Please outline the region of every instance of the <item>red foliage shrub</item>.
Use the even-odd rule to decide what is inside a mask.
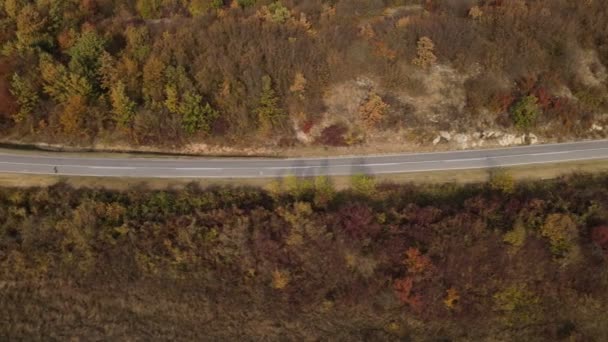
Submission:
[[[230,124],[225,118],[221,117],[220,117],[213,121],[212,128],[213,135],[218,136],[222,136],[228,133],[228,132],[230,128]]]
[[[520,79],[516,81],[518,89],[522,94],[529,94],[534,88],[538,82],[538,80],[537,76],[533,75],[528,75],[528,76],[520,78]]]
[[[340,124],[335,124],[326,128],[322,131],[320,136],[317,141],[321,144],[331,146],[347,146],[345,135],[349,129],[345,126]]]
[[[412,294],[412,290],[414,282],[413,278],[407,277],[395,280],[393,287],[395,292],[395,294],[399,301],[404,304],[408,304],[413,310],[417,312],[421,312],[423,307],[423,302],[421,296],[418,294]]]
[[[509,92],[494,95],[490,101],[489,105],[489,109],[495,113],[499,113],[506,112],[509,107],[513,104],[516,99],[514,95]]]
[[[402,214],[404,219],[408,220],[407,221],[421,225],[428,225],[434,223],[440,219],[442,214],[442,210],[438,208],[432,206],[420,207],[412,203],[412,204],[407,205]]]
[[[314,121],[312,120],[306,120],[302,125],[301,130],[306,134],[310,133],[310,132],[314,125]]]
[[[338,213],[338,223],[341,229],[350,237],[355,239],[374,238],[379,234],[381,227],[375,220],[374,214],[370,208],[362,204],[353,204],[341,208]]]
[[[600,227],[595,227],[592,231],[591,237],[593,242],[600,246],[603,250],[608,250],[608,226],[598,226]]]
[[[405,258],[404,263],[406,266],[409,273],[413,275],[423,275],[428,272],[432,269],[432,265],[431,261],[429,257],[421,254],[417,248],[409,248],[405,254]]]
[[[532,94],[533,95],[538,99],[538,103],[540,107],[541,107],[543,111],[548,110],[552,104],[552,96],[548,93],[547,89],[543,87],[538,87],[540,88],[535,89]]]
[[[437,11],[440,7],[438,2],[434,0],[425,0],[424,7],[425,11],[432,13]]]
[[[82,0],[80,3],[80,10],[90,15],[90,14],[94,14],[97,10],[98,9],[98,5],[96,0]]]
[[[575,124],[577,117],[577,110],[576,106],[572,101],[567,98],[561,97],[553,99],[552,104],[545,114],[550,120],[559,120],[564,130],[568,130]]]
[[[476,214],[482,216],[488,216],[496,212],[500,209],[500,198],[488,198],[481,195],[477,195],[468,199],[464,201],[464,208],[468,211]]]

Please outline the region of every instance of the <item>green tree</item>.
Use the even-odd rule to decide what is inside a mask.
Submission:
[[[204,14],[210,9],[218,9],[224,6],[224,0],[191,0],[188,6],[188,10],[192,16],[199,16]]]
[[[102,64],[102,56],[105,51],[105,40],[94,31],[86,31],[78,38],[74,44],[68,51],[68,53],[71,58],[69,64],[70,71],[86,78],[92,85],[98,85],[99,81],[98,77],[100,68]]]
[[[193,87],[192,81],[188,77],[187,73],[184,67],[180,65],[176,67],[172,66],[167,66],[165,69],[165,74],[166,84],[173,86],[181,93],[185,93],[187,91],[192,91]]]
[[[86,98],[90,96],[93,92],[92,86],[87,79],[74,73],[69,72],[63,65],[54,63],[49,55],[41,55],[39,68],[42,78],[44,92],[48,94],[52,98],[59,103],[64,103],[69,98],[73,96],[80,96]]]
[[[179,107],[179,111],[182,117],[182,126],[189,135],[199,131],[209,132],[212,122],[218,117],[219,113],[215,110],[207,102],[203,107],[202,102],[202,97],[199,95],[190,93],[186,93]]]
[[[119,126],[123,128],[130,128],[135,114],[135,103],[130,99],[126,93],[125,86],[122,82],[118,82],[116,85],[111,88],[110,96],[114,117]]]
[[[253,6],[256,2],[256,0],[236,0],[237,4],[242,8]]]
[[[263,134],[269,134],[273,131],[283,126],[285,117],[284,113],[279,106],[279,99],[272,86],[272,81],[269,75],[262,78],[262,91],[258,108],[255,111],[257,115],[260,129]]]
[[[330,178],[326,176],[319,176],[314,179],[314,197],[313,201],[316,206],[321,207],[326,207],[334,198],[336,194],[336,191],[332,182]]]
[[[263,7],[261,12],[265,19],[278,23],[284,23],[291,17],[291,13],[288,8],[285,7],[279,0],[268,5]]]
[[[376,190],[376,182],[374,178],[370,176],[363,174],[356,174],[351,177],[351,185],[353,192],[360,195],[367,196],[371,196],[375,194]]]
[[[202,131],[208,133],[214,120],[220,115],[208,102],[204,106],[202,103],[202,97],[196,93],[188,92],[182,97],[179,96],[176,87],[168,85],[170,86],[166,86],[166,98],[164,104],[168,111],[181,116],[182,123],[182,127],[187,134],[192,134],[198,131]]]
[[[126,28],[125,36],[127,43],[127,53],[133,58],[139,62],[143,62],[147,57],[151,50],[150,43],[150,38],[148,28],[145,26],[130,26]]]
[[[179,114],[180,110],[179,101],[180,101],[176,87],[170,85],[166,85],[165,90],[166,98],[164,102],[165,106],[169,112],[175,114]]]
[[[137,0],[136,4],[136,8],[142,18],[147,19],[154,19],[159,17],[162,3],[161,0]]]
[[[490,179],[489,184],[491,188],[496,191],[499,191],[505,194],[512,194],[515,190],[515,180],[510,174],[503,170],[494,170],[490,175]]]
[[[39,102],[39,96],[33,84],[27,79],[25,79],[15,73],[12,78],[10,93],[16,98],[19,105],[19,111],[13,115],[14,122],[21,122],[23,121],[32,115]]]
[[[538,104],[538,100],[534,95],[530,95],[524,97],[514,105],[511,109],[511,117],[516,127],[523,130],[530,128],[535,122],[537,118],[540,114],[540,108]]]
[[[313,184],[311,180],[306,178],[300,178],[295,175],[291,174],[286,176],[282,178],[282,188],[283,192],[295,198],[302,198],[313,190]]]

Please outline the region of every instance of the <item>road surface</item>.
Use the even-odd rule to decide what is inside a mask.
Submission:
[[[380,174],[488,168],[585,160],[608,159],[608,139],[584,142],[540,145],[494,149],[426,153],[343,157],[279,159],[185,158],[135,158],[67,157],[60,153],[0,152],[0,173],[35,174],[54,174],[68,176],[134,177],[163,178],[257,178],[280,177],[288,175],[305,176],[366,174]]]

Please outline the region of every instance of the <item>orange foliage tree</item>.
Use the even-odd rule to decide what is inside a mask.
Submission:
[[[87,109],[86,99],[82,96],[78,95],[75,95],[68,98],[64,108],[63,112],[60,116],[59,120],[62,127],[63,132],[69,135],[72,135],[78,132],[82,125],[83,119],[86,113]]]

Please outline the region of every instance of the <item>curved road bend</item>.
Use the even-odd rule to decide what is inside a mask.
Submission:
[[[608,139],[584,142],[540,145],[494,149],[428,153],[318,158],[272,159],[259,159],[153,158],[117,158],[67,157],[47,153],[36,154],[0,153],[0,173],[35,174],[54,174],[68,176],[139,177],[162,178],[244,178],[277,177],[289,175],[305,176],[367,174],[378,174],[471,169],[602,159],[608,159]]]

